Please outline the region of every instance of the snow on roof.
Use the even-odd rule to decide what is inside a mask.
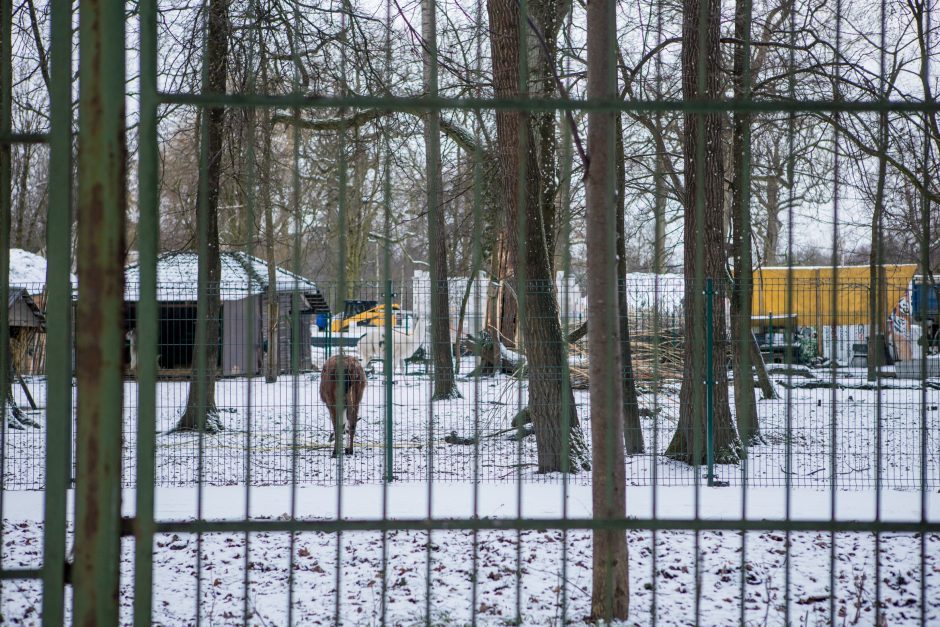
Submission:
[[[32,294],[38,294],[45,290],[47,266],[47,260],[40,255],[16,248],[10,248],[10,257],[9,284],[11,288],[23,288]],[[73,274],[69,274],[73,286],[77,284],[77,277]]]
[[[162,301],[197,301],[198,254],[194,252],[176,252],[159,255],[157,263],[157,300]],[[222,252],[221,257],[220,289],[222,300],[231,300],[262,292],[268,288],[267,262],[242,252]],[[276,271],[277,291],[291,291],[296,289],[302,293],[319,293],[317,286],[310,280],[278,267]],[[139,301],[139,264],[135,263],[125,267],[125,299],[129,301]]]

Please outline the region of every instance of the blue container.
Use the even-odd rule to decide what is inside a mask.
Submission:
[[[940,312],[940,285],[934,285],[932,290],[920,281],[916,279],[913,281],[912,298],[912,314],[915,319],[920,319],[926,315],[928,317],[936,317]],[[926,310],[922,309],[924,296],[926,296]]]

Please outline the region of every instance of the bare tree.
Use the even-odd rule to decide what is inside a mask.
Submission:
[[[443,184],[441,173],[440,112],[432,109],[426,115],[424,124],[428,202],[427,207],[428,243],[428,258],[430,263],[431,343],[434,376],[433,381],[433,399],[438,400],[460,397],[455,380],[449,322],[449,306],[446,233],[444,217]],[[437,35],[436,0],[422,0],[422,28],[425,45],[424,58],[425,93],[432,97],[438,96],[437,60]]]
[[[714,380],[713,416],[715,460],[721,463],[734,463],[739,459],[741,448],[729,405],[728,384],[725,360],[727,341],[723,298],[715,293],[702,297],[704,279],[723,277],[725,270],[724,222],[724,164],[722,142],[722,117],[715,113],[685,113],[684,122],[685,211],[684,216],[685,335],[683,377],[680,393],[680,415],[676,431],[665,453],[670,457],[695,465],[705,461],[706,405],[703,385],[706,350],[706,300],[710,298],[713,317],[711,357]],[[720,0],[683,0],[682,79],[684,101],[717,100],[721,97],[719,34]]]
[[[185,409],[176,426],[177,430],[203,430],[209,434],[223,430],[215,399],[215,386],[219,357],[220,323],[220,292],[221,260],[218,216],[225,119],[225,107],[211,106],[206,109],[202,117],[201,143],[206,165],[200,168],[200,181],[197,196],[197,229],[205,245],[207,256],[199,261],[207,267],[204,272],[199,272],[198,289],[203,298],[198,301],[196,351],[205,351],[205,373],[200,372],[200,359],[194,358],[192,378]],[[229,18],[229,0],[210,0],[209,8],[204,62],[206,80],[203,91],[212,94],[225,94],[227,87],[227,66],[230,31]]]
[[[621,322],[624,318],[620,303],[625,299],[620,264],[615,260],[618,244],[622,246],[622,237],[615,236],[623,227],[611,223],[622,218],[616,205],[618,159],[616,152],[620,143],[613,140],[619,129],[617,113],[592,111],[588,117],[588,160],[585,181],[588,253],[587,294],[591,317],[588,333],[592,446],[592,501],[594,519],[621,520],[626,517],[624,451],[620,444],[623,440],[623,371],[621,367]],[[612,528],[593,530],[591,618],[596,621],[626,620],[629,610],[628,552],[625,530]],[[590,100],[612,100],[617,97],[615,55],[616,5],[615,0],[594,0],[587,5],[588,35],[587,41],[588,77],[587,95]]]
[[[627,258],[625,224],[626,201],[625,188],[626,184],[625,147],[623,139],[622,116],[618,115],[616,119],[616,151],[615,155],[616,169],[616,244],[619,326],[619,335],[621,359],[621,376],[625,450],[628,455],[641,454],[645,451],[642,429],[640,421],[638,397],[634,373],[629,324],[626,275],[627,271]]]
[[[506,215],[505,244],[512,266],[525,280],[516,280],[515,288],[526,299],[521,325],[529,379],[529,409],[535,431],[539,472],[576,471],[584,462],[585,446],[571,390],[564,391],[562,369],[567,368],[565,350],[545,233],[548,229],[541,211],[541,179],[537,150],[537,129],[530,113],[502,110],[496,114],[498,157],[503,164]],[[528,89],[518,81],[520,23],[518,5],[512,0],[488,0],[487,5],[490,23],[494,95],[498,98],[515,98]],[[565,425],[565,408],[569,410]]]

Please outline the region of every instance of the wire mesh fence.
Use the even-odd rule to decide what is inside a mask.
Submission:
[[[940,484],[940,346],[935,272],[938,250],[936,23],[933,2],[766,2],[705,0],[571,3],[548,0],[305,3],[301,0],[207,0],[193,4],[91,0],[73,3],[0,0],[0,303],[0,383],[0,622],[59,624],[564,624],[626,621],[657,624],[932,624],[940,622],[937,488]],[[47,252],[49,268],[21,289],[11,277],[24,258],[11,245]],[[328,404],[349,422],[330,425]]]
[[[359,413],[354,456],[343,464],[341,480],[351,484],[411,481],[557,481],[558,475],[538,474],[530,412],[525,347],[487,321],[486,295],[499,293],[482,275],[476,282],[453,280],[453,300],[449,318],[459,397],[433,401],[434,364],[429,355],[429,292],[424,274],[394,287],[371,283],[349,285],[342,295],[335,284],[285,276],[273,295],[282,306],[272,327],[265,283],[243,272],[219,288],[221,330],[214,398],[222,429],[209,437],[176,428],[190,400],[196,322],[196,287],[191,283],[158,283],[156,481],[159,486],[230,485],[336,484],[341,479],[331,453],[333,428],[319,390],[322,366],[328,357],[343,351],[362,360],[369,376]],[[940,340],[933,312],[921,317],[911,305],[916,280],[910,267],[906,279],[883,285],[887,302],[873,327],[869,307],[868,268],[856,268],[860,278],[840,283],[838,318],[817,306],[830,302],[834,287],[823,279],[773,278],[774,269],[761,269],[752,300],[751,335],[705,350],[726,352],[726,397],[736,436],[746,437],[737,422],[735,350],[742,343],[753,357],[751,383],[757,426],[742,451],[747,463],[717,463],[712,479],[733,485],[830,487],[836,474],[842,489],[874,488],[879,463],[882,487],[918,490],[923,466],[929,489],[940,484],[940,447],[935,446],[940,428],[940,373],[927,372],[927,434],[921,434],[919,360],[925,351],[929,369],[940,359]],[[625,285],[641,439],[646,447],[625,460],[630,485],[693,485],[701,472],[666,455],[677,428],[682,377],[684,279],[675,275],[628,275]],[[44,486],[45,429],[61,427],[47,422],[44,372],[29,365],[42,362],[43,311],[15,302],[19,317],[11,324],[29,334],[28,347],[15,354],[13,399],[22,419],[6,436],[4,486],[39,490]],[[127,281],[124,361],[123,486],[136,486],[137,387],[136,283]],[[560,300],[575,304],[563,313],[576,415],[590,416],[588,365],[591,357],[581,336],[586,319],[578,285],[559,282]],[[393,289],[391,321],[396,355],[390,373],[385,371],[383,291]],[[501,341],[498,363],[480,348],[493,344],[486,329],[496,329]],[[193,266],[194,259],[176,255],[161,260],[161,268]],[[725,285],[717,284],[715,306],[731,308]],[[299,329],[291,324],[293,302],[299,304]],[[925,435],[928,457],[922,460],[917,444]],[[290,357],[296,341],[299,359],[294,373]],[[887,330],[869,343],[871,328]],[[729,335],[739,319],[728,316]],[[584,471],[573,480],[590,482]],[[204,448],[199,470],[199,442]]]

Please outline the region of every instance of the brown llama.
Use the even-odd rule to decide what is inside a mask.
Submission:
[[[353,455],[353,442],[359,415],[359,407],[367,382],[366,374],[359,360],[350,355],[338,354],[327,359],[322,369],[319,389],[321,398],[328,408],[333,429],[333,437],[336,441],[334,447],[332,456],[336,456],[340,445],[339,440],[337,413],[338,398],[341,388],[344,392],[345,426],[348,437],[344,451],[346,455]]]

